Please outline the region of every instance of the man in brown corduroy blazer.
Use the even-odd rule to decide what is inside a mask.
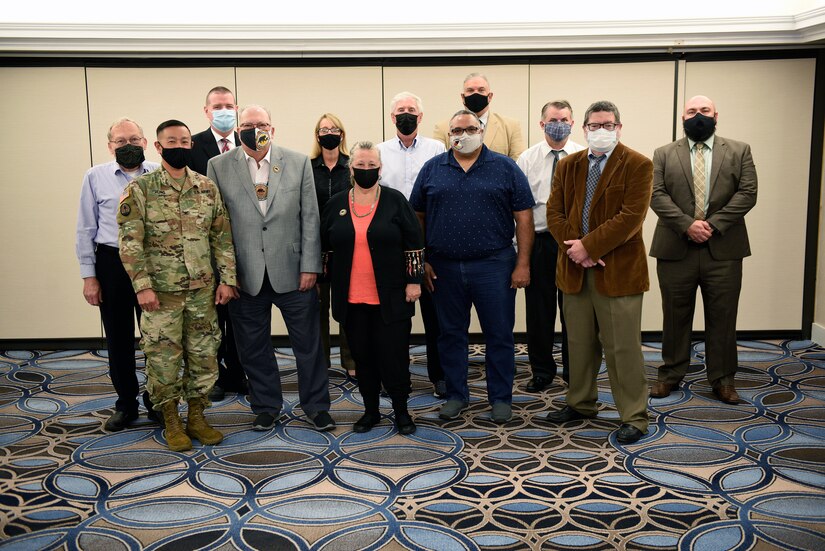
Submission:
[[[613,397],[623,423],[615,436],[620,443],[633,443],[643,436],[648,429],[647,388],[641,344],[642,294],[650,288],[645,247],[642,237],[642,226],[650,203],[653,175],[651,160],[619,142],[621,124],[619,110],[612,102],[600,101],[591,105],[585,113],[584,131],[589,149],[568,156],[558,164],[547,209],[548,228],[560,246],[556,275],[558,288],[564,293],[563,311],[568,326],[570,377],[565,408],[548,414],[547,420],[556,423],[595,417],[597,413],[597,389],[596,380],[604,352]]]

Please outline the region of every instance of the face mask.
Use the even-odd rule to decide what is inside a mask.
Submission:
[[[318,137],[319,143],[324,149],[331,150],[338,148],[341,142],[341,135],[326,134]]]
[[[545,124],[544,129],[545,134],[554,142],[561,142],[571,134],[571,125],[565,123],[560,121],[552,121]]]
[[[395,126],[402,135],[407,136],[413,134],[417,128],[418,122],[418,116],[410,113],[403,113],[395,115],[396,119]]]
[[[618,141],[617,134],[617,130],[608,131],[603,128],[601,128],[595,131],[588,131],[587,136],[588,145],[593,152],[602,153],[607,153],[613,150]]]
[[[366,189],[372,188],[379,180],[379,168],[365,169],[353,168],[353,178],[360,187]]]
[[[212,112],[212,126],[220,132],[228,132],[234,128],[236,123],[236,111],[229,109],[224,109],[220,110],[216,110]]]
[[[268,132],[255,128],[242,130],[239,135],[242,143],[252,150],[257,151],[261,151],[266,149],[270,142],[270,138]]]
[[[683,120],[683,126],[686,136],[695,142],[703,142],[712,136],[715,131],[716,121],[714,117],[709,117],[697,112],[692,118]]]
[[[469,135],[465,133],[458,137],[452,137],[451,141],[453,149],[464,154],[470,154],[477,150],[482,145],[483,139],[483,135],[481,134]]]
[[[176,169],[181,169],[185,167],[189,164],[191,157],[191,149],[187,148],[178,147],[176,148],[162,148],[161,156],[167,164]]]
[[[130,144],[126,144],[114,150],[115,152],[115,158],[117,163],[122,167],[129,170],[137,168],[145,159],[144,150],[142,147]]]
[[[482,111],[488,106],[489,102],[488,96],[482,95],[476,93],[468,96],[464,96],[464,103],[467,109],[475,113],[478,113]]]

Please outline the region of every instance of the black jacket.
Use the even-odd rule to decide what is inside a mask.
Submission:
[[[423,238],[418,220],[407,199],[398,191],[382,186],[379,201],[367,232],[382,316],[385,322],[397,321],[412,317],[415,312],[414,303],[407,303],[405,289],[407,284],[421,282],[423,275]],[[340,323],[345,323],[346,317],[355,234],[351,218],[349,191],[343,191],[333,196],[326,204],[321,215],[321,231],[322,247],[325,257],[325,274],[331,285],[332,295],[332,316]]]
[[[220,154],[219,147],[211,128],[192,136],[192,142],[191,159],[188,165],[189,168],[205,176],[207,175],[207,164],[210,159]],[[240,138],[236,131],[234,136],[236,147],[240,147]]]

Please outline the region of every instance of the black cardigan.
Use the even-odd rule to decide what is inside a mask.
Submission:
[[[421,283],[423,272],[423,240],[420,225],[412,208],[404,195],[395,190],[382,186],[379,201],[367,232],[367,238],[374,270],[382,317],[387,323],[412,317],[415,312],[414,303],[406,302],[405,286],[411,283]],[[330,281],[332,294],[331,302],[333,318],[340,323],[345,323],[355,235],[350,212],[349,190],[334,194],[324,207],[321,217],[321,238],[325,259],[326,278]]]

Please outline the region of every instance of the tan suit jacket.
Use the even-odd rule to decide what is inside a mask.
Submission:
[[[519,122],[514,119],[508,118],[491,111],[484,132],[484,143],[489,149],[510,157],[515,161],[526,148],[526,144],[524,140]],[[451,147],[449,136],[449,119],[436,124],[433,137],[443,143],[448,151]]]
[[[716,230],[708,242],[710,253],[715,260],[730,260],[741,259],[751,254],[744,216],[756,204],[757,190],[757,176],[749,144],[721,137],[717,135],[714,140],[710,181],[709,205],[705,220]],[[650,252],[651,256],[665,260],[678,260],[687,256],[688,242],[685,232],[694,221],[694,194],[689,142],[686,137],[672,143],[656,149],[654,153],[654,185],[651,206],[659,218],[654,234]]]
[[[612,297],[639,294],[649,290],[649,279],[642,227],[650,202],[653,177],[652,161],[645,156],[619,143],[608,158],[591,202],[589,221],[590,232],[582,237],[582,210],[585,198],[586,182],[589,167],[588,150],[577,152],[562,159],[557,166],[547,209],[548,228],[559,245],[556,277],[558,288],[567,294],[575,294],[581,291],[585,269],[568,258],[564,241],[579,239],[593,260],[603,259],[605,267],[588,268],[595,271],[596,288],[600,294]]]

